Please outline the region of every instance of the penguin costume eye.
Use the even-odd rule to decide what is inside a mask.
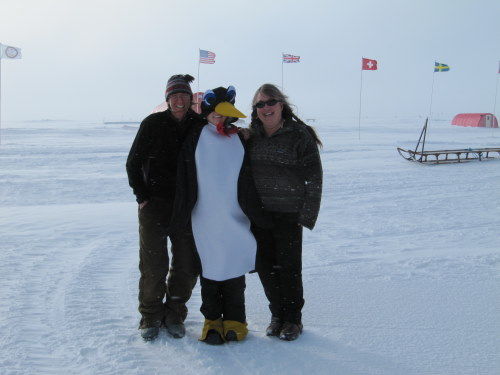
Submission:
[[[213,90],[208,90],[204,93],[203,98],[203,103],[208,107],[215,103],[216,95]]]
[[[231,103],[234,104],[236,95],[236,91],[234,86],[229,86],[227,89],[226,96],[226,100]]]

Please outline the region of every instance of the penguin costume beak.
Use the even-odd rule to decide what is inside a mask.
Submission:
[[[242,118],[246,118],[246,116],[237,109],[236,109],[234,105],[229,102],[225,101],[220,103],[215,106],[214,111],[219,114],[223,116],[230,117]]]

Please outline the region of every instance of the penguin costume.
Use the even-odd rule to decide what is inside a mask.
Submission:
[[[250,165],[245,149],[245,142],[232,122],[246,116],[234,107],[236,92],[233,86],[227,88],[219,87],[205,92],[201,105],[202,115],[206,120],[203,124],[193,128],[187,137],[179,158],[176,196],[172,221],[172,231],[191,225],[201,268],[200,276],[202,303],[200,310],[206,318],[200,340],[210,344],[221,344],[225,341],[239,341],[244,339],[248,332],[246,320],[244,296],[245,286],[245,274],[255,269],[257,243],[251,231],[251,225],[267,228],[271,227],[271,221],[264,211],[252,178]]]

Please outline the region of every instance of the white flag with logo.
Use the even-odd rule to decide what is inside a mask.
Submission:
[[[0,58],[13,59],[21,59],[22,57],[21,49],[16,47],[4,45],[1,45]]]

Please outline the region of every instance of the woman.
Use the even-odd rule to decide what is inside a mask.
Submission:
[[[267,336],[277,336],[282,339],[290,341],[298,338],[302,331],[301,311],[304,304],[302,278],[301,272],[302,268],[301,256],[302,250],[302,225],[312,230],[315,224],[319,211],[322,187],[322,168],[318,148],[321,143],[313,129],[302,122],[293,112],[286,96],[273,84],[264,84],[254,93],[249,152],[255,184],[265,209],[273,218],[273,228],[269,230],[253,228],[258,242],[257,269],[267,297],[272,316],[271,322],[266,331]]]
[[[205,92],[201,106],[203,116],[206,120],[202,125],[195,127],[187,138],[179,157],[176,197],[174,208],[174,228],[182,228],[191,225],[201,266],[201,288],[202,302],[201,311],[205,317],[205,321],[200,340],[210,344],[221,344],[225,341],[239,341],[244,339],[248,332],[244,305],[245,274],[255,269],[256,250],[257,246],[256,241],[250,229],[252,220],[257,225],[269,226],[269,220],[266,221],[253,181],[243,142],[238,133],[238,128],[231,124],[237,117],[246,117],[234,107],[236,93],[233,86],[226,88],[221,87]]]

